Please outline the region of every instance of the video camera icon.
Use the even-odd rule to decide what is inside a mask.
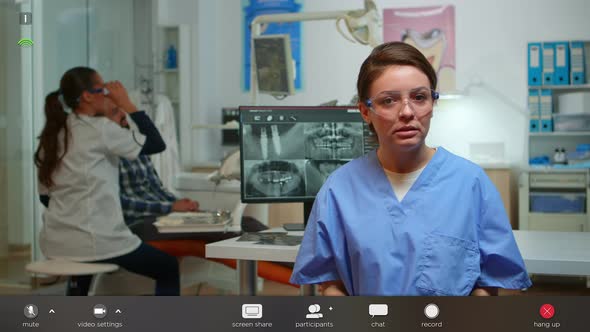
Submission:
[[[99,304],[98,304],[94,306],[93,311],[93,315],[97,318],[101,319],[107,316],[107,309],[105,305]]]

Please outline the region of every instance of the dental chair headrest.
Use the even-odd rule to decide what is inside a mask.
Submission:
[[[209,180],[217,184],[218,184],[223,180],[240,180],[240,154],[239,150],[238,150],[228,155],[224,160],[223,158],[220,168],[209,176]]]

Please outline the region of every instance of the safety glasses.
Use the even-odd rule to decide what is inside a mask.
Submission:
[[[365,102],[366,106],[378,115],[386,117],[394,116],[400,112],[405,105],[408,105],[417,115],[424,114],[431,110],[435,100],[439,99],[439,93],[431,89],[423,87],[404,91],[382,91],[372,98],[368,98]]]
[[[85,90],[88,92],[92,94],[101,94],[105,95],[105,96],[109,94],[109,92],[107,88],[102,87],[100,88],[91,89]],[[78,97],[77,100],[77,102],[80,102],[80,98],[82,97]]]

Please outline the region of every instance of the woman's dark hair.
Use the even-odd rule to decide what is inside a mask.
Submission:
[[[429,79],[431,89],[436,90],[437,78],[435,70],[430,63],[422,53],[414,47],[408,44],[401,42],[389,42],[377,46],[365,60],[361,66],[357,81],[357,92],[360,102],[364,103],[370,96],[368,95],[371,84],[380,77],[383,72],[390,66],[394,65],[407,66],[412,66],[423,72]]]
[[[68,149],[69,139],[69,131],[67,125],[67,114],[64,109],[62,102],[71,110],[75,110],[79,105],[79,99],[84,91],[92,89],[97,72],[91,68],[83,67],[76,67],[67,71],[62,77],[60,83],[60,90],[49,93],[46,97],[44,110],[46,118],[46,123],[39,137],[39,145],[33,158],[38,169],[38,175],[40,183],[49,188],[54,184],[52,177],[55,171],[59,166]],[[59,133],[64,130],[63,152],[58,155],[60,148]]]

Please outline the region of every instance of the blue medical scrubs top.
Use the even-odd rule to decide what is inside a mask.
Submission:
[[[386,296],[391,295],[468,295],[476,287],[495,287],[509,289],[529,288],[531,284],[511,229],[500,195],[482,168],[439,147],[430,161],[401,202],[398,201],[379,161],[375,150],[344,165],[331,174],[316,197],[290,281],[295,284],[314,284],[341,279],[350,295]]]

